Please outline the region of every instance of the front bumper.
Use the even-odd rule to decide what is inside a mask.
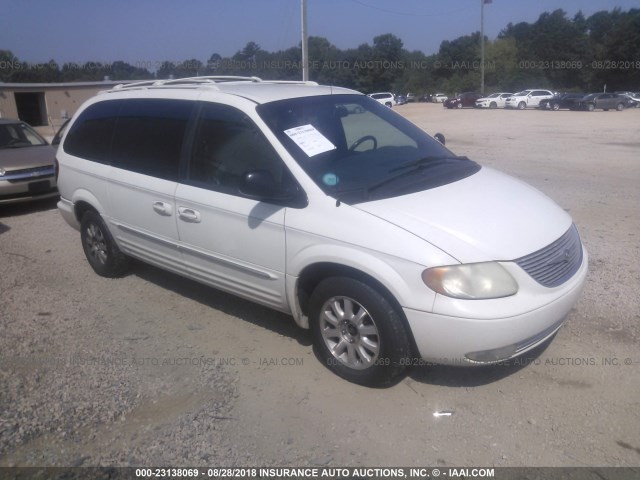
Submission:
[[[30,175],[23,178],[16,175],[7,174],[6,176],[0,178],[0,204],[8,204],[25,202],[58,196],[55,180],[52,175]]]
[[[523,313],[495,319],[460,317],[427,312],[404,308],[404,312],[412,332],[420,356],[429,362],[452,365],[468,365],[494,363],[518,356],[545,342],[556,333],[579,298],[586,279],[588,259],[584,250],[583,263],[578,271],[565,285],[552,289],[558,293],[553,300]]]

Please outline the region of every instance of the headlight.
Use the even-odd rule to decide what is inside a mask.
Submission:
[[[517,282],[499,263],[493,262],[456,265],[429,268],[422,272],[422,279],[427,286],[438,293],[450,297],[462,299],[486,299],[506,297],[516,294],[518,290]]]

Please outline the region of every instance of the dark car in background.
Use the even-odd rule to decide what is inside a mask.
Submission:
[[[23,202],[33,200],[58,196],[54,175],[54,165],[56,150],[32,128],[27,124],[19,120],[7,119],[0,119],[0,204]]]
[[[396,96],[395,94],[395,99],[396,105],[403,105],[409,102],[406,96],[401,94],[397,94]]]
[[[633,100],[626,96],[613,93],[594,93],[586,96],[581,99],[578,105],[579,109],[583,110],[592,111],[596,109],[601,109],[605,111],[613,109],[620,111],[624,110],[626,108],[634,105]]]
[[[463,108],[467,107],[474,108],[476,100],[482,98],[482,94],[475,92],[466,92],[459,95],[454,98],[450,98],[443,103],[443,106],[450,109],[455,108]]]
[[[562,109],[577,110],[579,102],[586,95],[583,93],[563,93],[555,96],[549,99],[544,99],[540,101],[539,108],[544,110],[545,109],[556,111]]]
[[[628,108],[636,108],[640,107],[640,92],[631,92],[628,91],[624,92],[614,92],[620,95],[624,96],[630,99],[631,101],[627,107]]]

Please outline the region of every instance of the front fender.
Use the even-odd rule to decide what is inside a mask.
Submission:
[[[334,264],[338,267],[347,267],[365,274],[375,279],[389,291],[401,307],[414,308],[418,310],[431,311],[435,300],[435,293],[424,285],[421,279],[421,273],[427,267],[400,258],[339,244],[314,244],[297,252],[287,262],[286,288],[291,310],[296,321],[302,328],[308,328],[308,320],[301,310],[298,300],[298,283],[305,269],[320,264]]]

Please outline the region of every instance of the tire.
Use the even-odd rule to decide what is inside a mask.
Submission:
[[[81,239],[84,252],[87,259],[92,268],[98,275],[109,278],[119,277],[127,271],[128,267],[128,257],[121,252],[112,237],[101,216],[97,212],[89,210],[85,213],[81,222]]]
[[[389,102],[385,103],[385,104],[387,107],[392,108],[392,104]]]
[[[526,103],[522,101],[518,104],[517,108],[520,110],[522,110],[526,108]]]
[[[456,107],[456,108],[460,109],[464,107],[463,106],[461,102],[457,104]]]
[[[392,384],[403,372],[411,356],[410,340],[406,328],[400,315],[382,293],[364,282],[347,277],[332,277],[322,280],[312,294],[309,303],[310,319],[314,345],[318,356],[325,366],[339,376],[353,383],[368,386],[384,386]]]
[[[497,103],[495,102],[491,102],[489,106],[490,109],[496,109],[497,107]]]
[[[588,104],[586,108],[588,109],[586,110],[591,112],[595,110],[595,105],[593,104]]]
[[[555,103],[554,102],[551,106],[551,110],[556,111],[558,111],[560,107],[559,108],[559,104]]]
[[[616,107],[617,112],[618,111],[622,111],[624,109],[624,105],[623,103],[619,103]]]

